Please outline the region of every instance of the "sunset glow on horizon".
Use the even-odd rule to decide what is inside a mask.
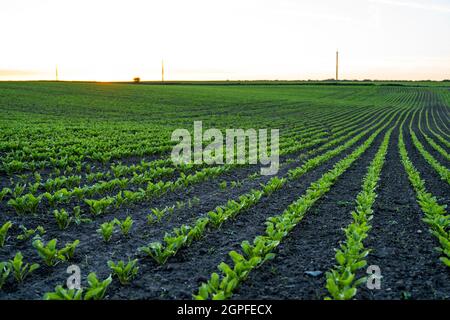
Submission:
[[[130,81],[137,76],[144,80],[161,80],[161,60],[164,59],[166,80],[281,80],[334,79],[335,51],[340,50],[340,79],[419,80],[437,80],[450,79],[450,4],[448,0],[319,0],[311,1],[279,0],[231,0],[223,1],[201,0],[186,1],[180,0],[123,1],[109,0],[58,0],[5,0],[0,3],[0,27],[2,31],[0,58],[0,80],[55,80],[55,65],[59,65],[59,80]]]

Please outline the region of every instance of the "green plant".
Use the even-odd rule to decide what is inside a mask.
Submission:
[[[25,190],[26,185],[25,184],[23,185],[16,184],[12,192],[12,196],[15,198],[20,197],[23,193]]]
[[[212,224],[217,228],[221,226],[222,224],[226,219],[225,209],[223,207],[219,206],[213,211],[208,212],[208,217]]]
[[[223,181],[219,183],[219,188],[222,190],[226,190],[227,188],[227,181]]]
[[[37,226],[35,230],[40,236],[44,235],[46,233],[45,229],[41,226]]]
[[[204,217],[197,219],[197,220],[193,228],[192,228],[188,230],[187,238],[189,243],[194,240],[198,240],[201,239],[204,234],[205,229],[206,227],[209,223],[210,222],[208,218]]]
[[[176,207],[177,209],[181,209],[185,207],[185,203],[182,201],[176,201]]]
[[[191,208],[194,206],[199,204],[200,203],[200,199],[197,197],[193,197],[193,198],[188,200],[188,207]]]
[[[140,247],[139,250],[140,251],[148,255],[154,259],[158,264],[162,264],[166,263],[167,260],[174,252],[163,247],[163,245],[159,242],[155,242],[151,243],[147,246]]]
[[[271,194],[275,191],[281,188],[287,181],[285,178],[283,178],[273,177],[266,186],[264,186],[263,190],[266,195],[270,195]]]
[[[92,200],[86,199],[84,200],[86,204],[90,207],[91,213],[97,216],[105,212],[114,202],[114,198],[110,197],[109,197],[98,200]]]
[[[71,223],[73,218],[69,216],[69,215],[65,209],[60,209],[62,210],[54,210],[53,213],[56,221],[60,230],[62,230],[67,229],[70,224]]]
[[[37,193],[40,186],[41,186],[40,183],[37,182],[33,184],[30,184],[29,189],[30,193],[34,195],[35,194]]]
[[[110,276],[106,279],[102,281],[100,281],[95,273],[90,273],[87,278],[89,287],[87,288],[84,300],[101,300],[105,297],[106,293],[106,291],[112,281],[112,277]]]
[[[111,240],[114,230],[116,223],[114,220],[113,221],[102,223],[104,224],[101,224],[99,229],[97,229],[97,231],[103,238],[105,242],[109,242]]]
[[[42,197],[46,199],[50,207],[55,207],[55,206],[57,202],[57,198],[53,195],[48,192],[46,192],[42,194]]]
[[[35,213],[40,202],[41,198],[41,196],[36,197],[32,194],[26,194],[26,195],[19,197],[17,197],[8,201],[8,205],[12,206],[15,210],[16,210],[17,214],[30,213]]]
[[[11,272],[11,267],[9,263],[5,262],[0,262],[0,291],[6,282]]]
[[[11,189],[9,188],[3,188],[0,192],[0,201],[3,201],[4,197],[7,195],[12,193]]]
[[[83,289],[65,289],[60,285],[59,285],[55,287],[55,291],[53,292],[49,292],[44,295],[44,300],[82,300]]]
[[[128,236],[134,222],[130,215],[125,220],[121,221],[117,219],[114,219],[115,223],[118,225],[119,225],[121,231],[124,236]]]
[[[25,168],[25,164],[23,162],[16,160],[12,160],[11,162],[5,163],[3,164],[5,171],[9,174],[11,174],[16,173],[21,171]]]
[[[61,259],[66,260],[70,260],[73,258],[75,251],[76,247],[79,245],[80,241],[78,240],[79,239],[75,240],[71,243],[67,243],[66,246],[58,251],[58,255],[60,258]]]
[[[148,221],[150,224],[154,223],[155,219],[155,216],[159,223],[165,214],[165,210],[163,208],[163,210],[155,208],[152,208],[151,210],[153,215],[150,214],[146,217],[148,217]]]
[[[207,283],[203,283],[200,287],[197,295],[193,295],[194,300],[207,300],[210,296],[212,300],[222,300],[226,299],[226,295],[231,296],[233,288],[237,286],[237,280],[233,279],[232,281],[221,281],[219,276],[217,273],[213,273]]]
[[[77,206],[73,208],[73,216],[75,224],[79,225],[82,223],[88,223],[92,222],[92,220],[88,218],[83,218],[83,215],[82,215],[80,206]]]
[[[44,260],[45,264],[49,266],[53,266],[57,264],[60,260],[62,260],[56,247],[57,245],[57,239],[54,239],[50,240],[45,246],[44,243],[39,239],[37,239],[33,241],[33,245],[37,250],[40,257]]]
[[[12,226],[12,222],[11,221],[7,221],[1,228],[0,226],[0,248],[2,248],[3,247],[5,242],[7,238],[7,234],[9,230]]]
[[[124,198],[123,202],[127,203],[131,203],[140,201],[141,199],[145,198],[145,192],[144,192],[141,190],[137,191],[139,192],[134,192],[126,190],[123,191],[124,197]]]
[[[152,224],[156,223],[155,216],[151,214],[148,214],[147,217],[147,224],[151,225]]]
[[[242,186],[242,182],[238,180],[236,181],[231,181],[231,188],[235,188],[240,187]]]
[[[255,180],[256,178],[260,176],[260,173],[258,172],[256,172],[254,173],[248,176],[250,177],[247,177],[251,180]]]
[[[15,255],[14,259],[9,261],[9,264],[15,278],[19,283],[23,282],[24,279],[30,274],[34,271],[39,268],[40,265],[35,263],[30,265],[29,263],[24,263],[23,261],[23,257],[20,251]]]
[[[116,275],[122,285],[125,285],[131,282],[132,279],[135,278],[138,272],[139,268],[137,265],[137,259],[133,260],[129,260],[125,265],[125,262],[121,260],[116,263],[112,261],[108,261],[108,265],[111,269],[114,275]]]
[[[164,250],[166,255],[172,256],[176,254],[188,241],[188,234],[191,229],[188,225],[184,225],[179,228],[175,228],[174,231],[175,235],[174,236],[170,234],[166,233],[164,237],[164,241],[166,245]]]
[[[250,271],[258,266],[260,262],[257,257],[247,260],[245,258],[234,251],[230,251],[230,255],[235,263],[235,268],[233,269],[225,263],[223,261],[217,268],[225,275],[221,280],[217,273],[212,273],[210,280],[206,283],[204,283],[200,286],[198,294],[192,297],[196,300],[205,300],[210,297],[214,300],[223,300],[231,297],[233,292],[237,287],[240,281],[244,281]]]
[[[38,172],[34,172],[33,175],[34,178],[37,183],[41,183],[42,179],[42,177],[40,173]]]
[[[18,227],[21,229],[22,233],[17,236],[17,240],[21,241],[25,241],[31,238],[31,236],[35,235],[36,233],[38,234],[34,237],[39,237],[44,235],[46,233],[45,229],[41,226],[39,226],[35,229],[27,229],[25,226],[21,225]]]

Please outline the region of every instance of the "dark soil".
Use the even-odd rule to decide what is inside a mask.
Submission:
[[[259,187],[259,183],[267,181],[270,177],[261,177],[255,180],[246,180],[242,187],[224,190],[218,188],[219,182],[223,180],[230,182],[243,179],[252,172],[246,167],[226,174],[218,179],[201,183],[179,193],[168,194],[159,199],[115,211],[96,219],[96,223],[71,226],[66,232],[57,230],[52,217],[41,217],[39,223],[46,226],[48,233],[45,237],[47,241],[56,236],[62,244],[79,238],[81,243],[76,252],[75,264],[79,265],[85,278],[89,272],[95,271],[100,277],[106,277],[110,272],[106,264],[108,260],[126,260],[127,256],[134,256],[138,247],[162,238],[163,234],[176,226],[189,222],[228,200],[236,197],[253,188]],[[202,241],[195,242],[188,248],[182,250],[164,266],[159,266],[150,258],[142,259],[140,265],[140,277],[129,286],[122,288],[114,282],[108,292],[110,298],[178,298],[189,299],[196,288],[227,254],[232,249],[236,249],[242,240],[250,239],[264,231],[264,221],[268,216],[281,213],[285,207],[299,197],[304,192],[311,182],[319,178],[325,171],[329,170],[334,162],[346,154],[341,156],[303,176],[299,181],[290,184],[262,201],[248,212],[242,213],[235,220],[225,223],[220,230],[211,230]],[[57,284],[64,284],[68,276],[65,271],[69,263],[64,263],[52,268],[41,268],[33,276],[33,281],[24,283],[19,287],[7,285],[0,294],[0,299],[40,299],[45,292],[52,291]],[[110,220],[114,217],[125,218],[129,213],[135,221],[132,239],[127,239],[116,233],[110,244],[105,244],[95,230],[101,222]],[[177,210],[160,223],[150,226],[146,224],[146,214],[150,213],[150,208],[161,208],[179,201],[184,201],[195,196],[200,199],[199,204],[191,208],[187,207]],[[8,243],[0,252],[0,261],[11,257],[11,253],[21,250],[26,260],[41,261],[28,241],[21,246],[12,246]],[[283,175],[288,169],[299,165],[299,160],[284,166],[278,174]],[[96,251],[92,250],[95,245]]]
[[[445,204],[450,205],[450,185],[440,177],[433,167],[427,162],[414,145],[412,141],[408,127],[405,126],[403,132],[404,140],[409,158],[420,173],[422,179],[425,180],[427,190],[435,196],[440,204]],[[443,157],[436,157],[438,153],[430,148],[427,142],[424,139],[421,141],[424,146],[428,147],[428,151],[437,159],[439,158],[442,162],[440,163],[445,166],[446,162],[441,159]],[[417,123],[413,122],[413,129],[419,138]],[[409,123],[409,117],[406,122]],[[408,184],[409,186],[409,179]]]
[[[366,242],[366,247],[373,250],[368,257],[368,265],[377,265],[381,268],[381,290],[370,290],[362,286],[356,298],[361,299],[448,299],[450,295],[450,272],[439,260],[439,255],[434,248],[438,246],[438,242],[429,232],[428,226],[422,221],[423,214],[416,201],[416,195],[409,183],[408,177],[400,160],[397,143],[398,139],[398,130],[394,130],[377,192],[378,197],[374,205],[374,217],[372,221],[372,229]],[[425,180],[434,182],[426,184],[429,191],[438,196],[441,203],[449,200],[449,192],[424,161],[420,154],[415,150],[408,138],[409,132],[405,131],[404,136],[410,158]],[[365,275],[361,271],[360,276]]]
[[[158,198],[113,210],[87,224],[73,225],[63,232],[58,229],[49,208],[40,208],[37,216],[17,217],[4,202],[0,202],[1,223],[10,219],[16,223],[5,246],[0,249],[0,261],[11,259],[17,251],[21,251],[26,262],[42,262],[29,240],[21,244],[14,238],[20,233],[16,225],[25,224],[28,228],[43,225],[47,230],[44,240],[58,238],[59,247],[76,239],[81,240],[73,262],[60,264],[54,267],[41,267],[19,286],[10,280],[0,292],[0,299],[41,299],[45,292],[52,291],[56,285],[65,283],[68,276],[65,269],[71,264],[77,264],[81,269],[84,286],[87,273],[95,271],[101,279],[110,275],[107,260],[125,260],[129,257],[139,257],[140,270],[137,279],[127,286],[120,286],[116,280],[109,286],[107,299],[190,299],[201,283],[206,281],[222,260],[229,262],[229,250],[239,250],[242,240],[251,240],[265,231],[264,223],[268,217],[282,213],[287,206],[301,196],[313,181],[317,180],[337,162],[354,150],[355,146],[261,200],[255,207],[238,215],[235,220],[226,222],[220,229],[209,229],[202,240],[194,242],[160,267],[153,260],[137,254],[138,247],[162,239],[165,233],[183,224],[188,224],[216,207],[265,183],[270,177],[265,176],[249,179],[250,174],[259,171],[259,167],[251,166],[237,168],[218,177],[175,192],[170,192]],[[392,134],[385,166],[382,173],[371,231],[365,246],[374,250],[368,258],[368,263],[380,265],[383,277],[381,290],[373,291],[362,288],[356,298],[377,299],[398,299],[410,297],[414,299],[448,298],[450,294],[450,272],[438,261],[438,255],[433,248],[438,245],[421,219],[423,215],[415,200],[415,196],[399,159],[397,147],[398,129]],[[324,273],[334,265],[334,250],[344,238],[342,230],[351,220],[350,213],[354,206],[354,200],[361,187],[361,181],[383,137],[383,131],[369,149],[344,173],[333,187],[313,208],[278,248],[276,258],[253,272],[234,297],[238,299],[284,298],[295,299],[321,299],[326,295]],[[428,190],[434,194],[442,204],[450,204],[450,188],[425,161],[410,142],[409,131],[405,131],[405,141],[411,159],[427,183]],[[130,214],[135,221],[130,239],[116,232],[111,242],[106,245],[95,231],[102,222],[109,221],[115,217],[123,219]],[[156,224],[148,225],[146,217],[151,208],[162,208],[176,204],[180,206]],[[302,155],[307,149],[283,158],[279,177],[306,160]],[[227,181],[229,187],[224,190],[218,188],[221,181]],[[305,271],[321,271],[318,276],[307,275]],[[421,140],[430,152],[438,158],[437,153]],[[66,207],[70,208],[80,203],[74,201]],[[140,159],[127,159],[128,165]],[[234,188],[230,187],[232,181],[240,183]],[[372,116],[360,123],[368,123]],[[446,112],[436,106],[436,111]]]
[[[275,259],[266,263],[257,270],[252,272],[247,280],[233,297],[235,299],[322,299],[325,295],[325,274],[334,264],[334,248],[345,238],[341,229],[351,222],[351,217],[350,213],[354,206],[354,199],[360,191],[362,179],[366,173],[366,169],[372,160],[384,136],[385,129],[379,135],[372,145],[338,180],[328,193],[320,200],[294,229],[285,241],[278,247]],[[317,273],[311,275],[310,271]]]

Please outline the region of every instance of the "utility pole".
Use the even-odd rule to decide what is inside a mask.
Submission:
[[[339,54],[337,49],[336,54],[336,76],[335,78],[337,82],[339,80],[338,75],[339,58]]]
[[[56,81],[59,81],[58,76],[58,65],[56,65],[56,75],[55,73],[56,77]]]
[[[162,66],[161,70],[162,82],[164,82],[164,62],[165,61],[161,60],[161,68]]]

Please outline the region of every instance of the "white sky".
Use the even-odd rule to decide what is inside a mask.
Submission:
[[[160,80],[161,58],[165,63],[166,80],[211,79],[320,79],[334,78],[335,52],[338,47],[340,54],[340,78],[353,79],[450,79],[450,0],[189,0],[38,0],[0,0],[0,80],[15,79],[54,79],[57,63],[61,80],[129,80],[138,75],[144,80]]]

